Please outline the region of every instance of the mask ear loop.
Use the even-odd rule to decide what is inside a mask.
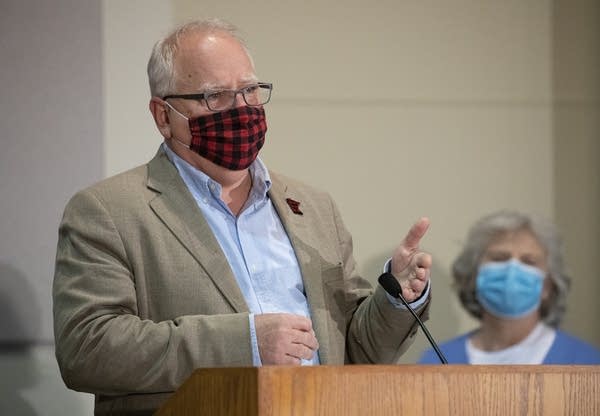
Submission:
[[[176,109],[168,102],[163,100],[164,103],[171,109],[183,118],[188,121],[190,119],[181,113]]]
[[[189,118],[182,114],[169,103],[168,102],[163,100],[164,103],[172,110],[180,116],[189,122]],[[171,139],[175,141],[175,143],[176,143],[188,149],[191,149],[190,145],[189,145],[185,143],[179,139],[171,135]]]

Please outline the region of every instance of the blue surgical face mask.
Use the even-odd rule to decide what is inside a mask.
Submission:
[[[540,306],[543,283],[545,275],[543,271],[535,267],[524,264],[514,258],[509,261],[486,263],[480,266],[476,282],[476,293],[478,301],[488,312],[498,317],[513,319],[525,316],[536,310]]]

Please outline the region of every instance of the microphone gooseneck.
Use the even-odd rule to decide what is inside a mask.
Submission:
[[[400,285],[396,278],[391,273],[387,272],[379,276],[378,281],[385,290],[389,294],[395,298],[399,298],[403,304],[411,313],[421,328],[436,353],[442,364],[448,364],[448,362],[424,324],[408,303],[402,296],[402,290]]]

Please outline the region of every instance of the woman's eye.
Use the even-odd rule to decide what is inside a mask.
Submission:
[[[520,260],[522,263],[533,266],[537,266],[538,264],[538,260],[532,257],[522,257]]]
[[[510,259],[510,255],[506,253],[490,253],[485,257],[491,261],[499,262],[502,261],[506,261]]]

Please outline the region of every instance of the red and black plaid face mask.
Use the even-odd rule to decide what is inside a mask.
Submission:
[[[192,138],[189,149],[216,164],[231,170],[242,170],[248,168],[256,158],[264,143],[267,128],[264,107],[258,107],[242,106],[188,120]]]

